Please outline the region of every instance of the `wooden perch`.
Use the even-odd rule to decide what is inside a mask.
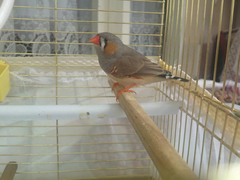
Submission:
[[[171,144],[162,133],[153,121],[130,93],[126,92],[119,95],[119,102],[121,106],[126,114],[139,137],[147,151],[159,173],[163,180],[197,180],[198,178],[187,164]],[[125,88],[123,86],[117,85],[114,90],[115,96],[118,90]],[[109,81],[110,86],[112,87],[114,81],[110,80]]]
[[[8,163],[5,168],[0,179],[1,180],[13,180],[14,177],[17,170],[18,164],[17,166],[17,162],[13,161],[12,161]]]

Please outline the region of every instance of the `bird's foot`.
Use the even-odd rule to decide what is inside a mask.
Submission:
[[[112,90],[110,91],[113,91],[116,86],[120,84],[118,82],[114,82],[113,87],[112,85]]]
[[[121,93],[122,94],[123,92],[127,92],[134,93],[136,94],[136,92],[132,90],[128,90],[122,89],[123,90],[119,90],[117,95],[116,100],[117,101]]]
[[[136,92],[132,90],[128,90],[131,88],[135,86],[136,86],[138,85],[134,83],[134,84],[131,85],[126,87],[123,89],[122,90],[118,90],[118,95],[117,93],[116,101],[117,101],[121,93],[122,94],[123,92],[127,92],[134,93],[136,94]]]

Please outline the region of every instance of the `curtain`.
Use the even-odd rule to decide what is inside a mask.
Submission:
[[[58,9],[55,13],[55,0],[49,0],[29,1],[27,0],[16,0],[14,6],[23,6],[13,8],[10,18],[2,29],[6,29],[0,32],[0,40],[6,42],[0,44],[0,52],[4,52],[3,56],[34,56],[42,54],[54,54],[57,52],[59,54],[91,54],[95,52],[92,50],[92,46],[88,45],[78,44],[76,43],[88,43],[92,36],[91,34],[87,34],[87,32],[94,32],[93,27],[96,23],[84,22],[75,22],[78,21],[93,21],[98,20],[93,17],[93,12],[83,10],[86,9],[94,9],[92,6],[92,0],[56,0]],[[131,2],[130,7],[130,11],[161,12],[163,3],[135,2]],[[131,13],[130,22],[137,23],[161,23],[162,14],[153,14]],[[130,24],[130,33],[143,34],[154,34],[159,35],[161,27],[160,25],[148,25]],[[134,35],[130,37],[130,44],[135,45],[160,45],[160,36],[144,36]],[[132,46],[130,47],[145,55],[152,56],[159,56],[159,47]],[[82,11],[70,10],[66,10],[66,8],[75,9],[83,9]],[[56,49],[55,42],[59,43]],[[54,22],[55,18],[57,18],[58,22]],[[16,41],[16,43],[10,42],[8,41]],[[8,53],[18,53],[16,54],[6,54]],[[22,7],[26,5],[26,9]],[[54,33],[57,29],[58,33]],[[31,7],[38,7],[36,8],[29,8]]]
[[[76,22],[72,22],[72,20],[87,21],[92,20],[92,13],[89,11],[66,10],[66,8],[79,9],[91,9],[91,0],[85,1],[87,0],[57,0],[57,8],[65,8],[65,10],[57,10],[56,17],[54,7],[55,7],[54,0],[40,0],[36,1],[20,0],[15,2],[14,6],[26,6],[28,8],[18,7],[13,8],[10,18],[15,18],[8,20],[3,29],[7,29],[10,31],[1,31],[1,41],[17,41],[16,43],[12,42],[1,43],[0,48],[0,52],[13,53],[18,53],[17,56],[34,56],[38,53],[43,54],[54,54],[57,52],[59,54],[88,54],[92,52],[92,46],[73,44],[76,43],[86,43],[90,39],[90,35],[83,32],[91,32],[91,23],[83,22],[80,23]],[[56,49],[55,44],[56,40],[59,43]],[[55,18],[59,19],[58,23],[54,22]],[[38,7],[36,8],[30,8],[28,7]],[[60,21],[62,20],[70,20],[68,21]],[[58,33],[54,33],[57,29]],[[40,7],[46,7],[44,8],[38,8]],[[30,53],[28,55],[24,53]]]
[[[131,10],[133,11],[154,12],[162,12],[163,10],[163,3],[158,3],[138,2],[131,2]],[[160,33],[161,26],[159,25],[147,25],[131,24],[130,27],[130,33],[139,34],[152,34],[159,35]],[[161,14],[143,14],[133,13],[132,12],[130,21],[136,23],[159,23],[160,25],[162,16]],[[139,44],[148,45],[160,45],[160,37],[158,36],[148,36],[132,35],[134,36],[130,36],[130,44],[139,45]],[[159,47],[149,47],[139,46],[135,46],[132,48],[147,56],[159,56]]]

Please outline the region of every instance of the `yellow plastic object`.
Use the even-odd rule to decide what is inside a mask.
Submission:
[[[7,95],[10,89],[10,84],[9,69],[9,65],[5,64],[6,63],[2,60],[0,60],[0,102],[4,102],[3,101]]]

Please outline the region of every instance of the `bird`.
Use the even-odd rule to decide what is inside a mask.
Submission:
[[[136,86],[141,85],[153,83],[162,81],[175,80],[184,82],[188,82],[190,80],[172,75],[169,71],[165,70],[159,65],[155,63],[150,60],[145,56],[133,49],[127,46],[122,42],[120,38],[113,34],[109,32],[103,32],[98,34],[89,41],[94,44],[100,66],[110,79],[112,79],[114,82],[112,89],[112,92],[115,87],[120,84],[126,88],[118,91],[116,99],[117,101],[121,93],[126,92],[137,93],[129,89]]]

